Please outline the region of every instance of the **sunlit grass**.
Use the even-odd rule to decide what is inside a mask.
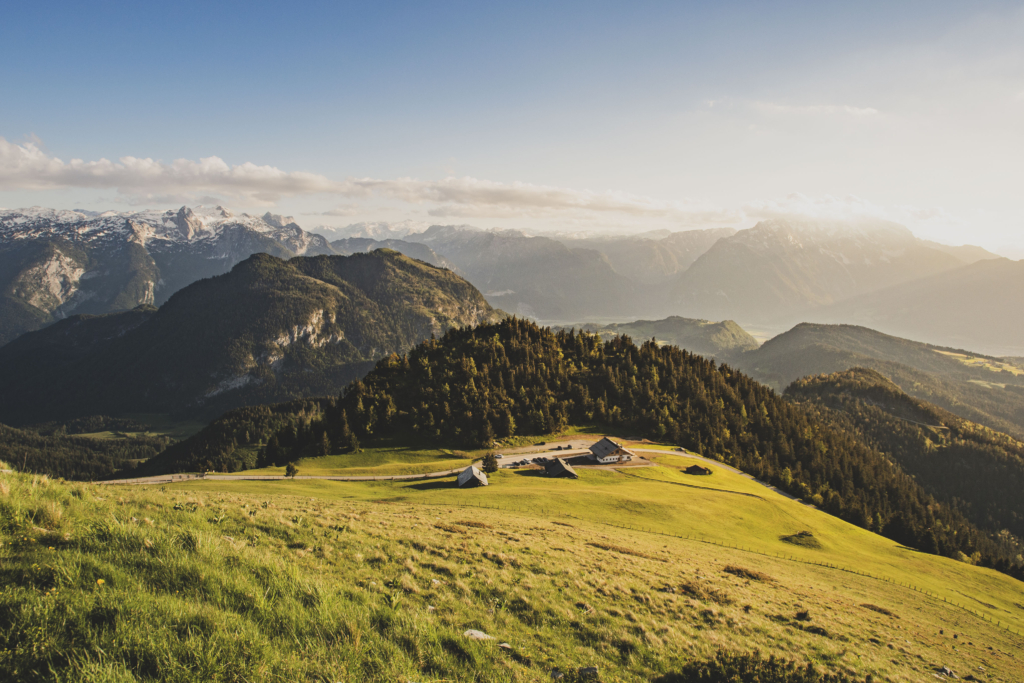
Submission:
[[[678,486],[694,478],[665,467],[636,476],[584,469],[578,481],[548,479],[535,472],[498,472],[486,488],[459,490],[449,482],[203,481],[164,487],[89,486],[24,475],[0,475],[0,616],[0,669],[12,680],[125,681],[131,680],[508,681],[550,680],[549,670],[598,666],[604,681],[645,681],[719,650],[759,650],[876,680],[915,681],[930,679],[935,666],[946,665],[963,675],[985,665],[987,680],[1020,680],[1022,639],[940,599],[898,585],[903,581],[990,606],[979,609],[1021,625],[1020,584],[1002,575],[904,549],[762,488],[758,499],[748,494],[751,481],[719,468],[711,477],[720,491]],[[782,556],[882,571],[895,583],[787,559]],[[778,536],[808,530],[822,543],[819,550],[786,543]],[[476,628],[498,639],[478,643],[461,635]]]

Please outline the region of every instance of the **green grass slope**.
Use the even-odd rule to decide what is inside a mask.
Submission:
[[[719,466],[709,478],[680,474],[686,459],[667,454],[641,475],[583,469],[579,480],[550,480],[534,473],[501,471],[487,488],[459,490],[449,482],[202,481],[156,488],[71,485],[23,475],[0,474],[0,577],[0,669],[14,680],[151,681],[547,681],[556,667],[570,680],[585,680],[584,668],[597,667],[597,681],[685,681],[732,680],[699,676],[717,652],[768,652],[799,664],[801,673],[737,681],[824,681],[805,674],[805,662],[844,681],[921,681],[943,666],[984,681],[1018,681],[1024,673],[1018,654],[1024,645],[1020,583],[991,571],[911,551],[770,491]],[[818,550],[780,540],[807,531],[821,544]],[[475,642],[463,634],[478,629],[496,640]]]

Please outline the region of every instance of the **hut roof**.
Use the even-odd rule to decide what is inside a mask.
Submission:
[[[576,479],[578,476],[573,467],[560,457],[547,460],[544,465],[547,476],[563,477]]]
[[[623,448],[619,443],[615,442],[608,438],[606,436],[589,448],[591,453],[598,458],[606,457],[620,450],[628,452],[628,450]]]
[[[457,482],[459,487],[487,486],[488,482],[486,474],[474,466],[471,465],[458,475]]]

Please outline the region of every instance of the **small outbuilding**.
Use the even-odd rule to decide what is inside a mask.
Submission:
[[[607,464],[617,462],[624,462],[632,460],[635,454],[622,446],[622,445],[606,437],[605,437],[590,447],[589,458],[601,464]]]
[[[694,464],[685,469],[684,472],[691,475],[711,475],[713,471],[709,468]]]
[[[457,481],[459,488],[467,488],[488,485],[488,480],[486,474],[474,466],[471,465],[458,475]]]
[[[550,477],[556,477],[578,479],[578,475],[570,464],[561,458],[552,458],[543,463],[546,475]]]

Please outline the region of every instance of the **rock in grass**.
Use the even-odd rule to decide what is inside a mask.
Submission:
[[[598,675],[598,666],[592,666],[579,669],[578,673],[581,680],[597,679]]]
[[[481,631],[473,629],[465,631],[464,636],[474,640],[494,640],[495,638]]]

